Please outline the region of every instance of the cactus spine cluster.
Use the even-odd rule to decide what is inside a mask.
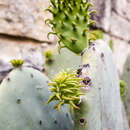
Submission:
[[[53,17],[50,21],[50,19],[47,19],[45,22],[51,25],[53,32],[51,32],[47,35],[53,34],[57,35],[59,39],[58,43],[60,48],[66,47],[72,51],[77,54],[81,53],[89,44],[92,39],[93,41],[92,35],[94,35],[90,32],[89,27],[96,22],[90,19],[91,14],[96,13],[96,11],[94,10],[89,11],[89,8],[93,6],[92,3],[89,3],[88,0],[50,0],[51,4],[49,8],[46,10],[52,13]]]
[[[53,94],[50,98],[49,98],[47,103],[52,102],[50,101],[57,100],[58,102],[59,103],[55,105],[54,108],[57,108],[60,113],[61,106],[65,104],[69,104],[70,106],[70,113],[72,113],[72,109],[74,108],[77,109],[81,109],[76,105],[78,104],[80,100],[80,96],[84,94],[80,92],[80,88],[83,86],[82,82],[82,78],[77,77],[77,73],[75,72],[70,73],[70,72],[69,68],[66,72],[62,71],[57,74],[56,75],[52,81],[52,82],[49,83],[50,86],[54,86],[50,89]]]

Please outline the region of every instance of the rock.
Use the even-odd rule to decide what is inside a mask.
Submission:
[[[44,49],[43,44],[46,43],[46,47],[50,42],[55,42],[55,40],[54,36],[51,36],[49,40],[46,35],[52,30],[47,26],[49,25],[45,25],[44,20],[51,17],[51,15],[46,11],[45,13],[45,9],[49,6],[49,0],[0,0],[0,49],[1,47],[0,56],[0,80],[2,80],[8,73],[12,68],[11,64],[8,62],[12,59],[17,59],[19,58],[24,60],[25,61],[24,65],[27,66],[34,67],[39,70],[43,69],[44,60],[42,54]]]
[[[104,35],[104,39],[109,45],[110,39],[113,41],[113,52],[114,58],[116,65],[117,68],[120,75],[123,71],[123,67],[125,63],[130,52],[130,47],[129,43],[123,40],[119,39],[115,37],[113,37],[105,33]]]
[[[96,26],[99,28],[100,28],[108,32],[110,27],[110,23],[109,20],[110,22],[111,12],[111,0],[99,0],[101,1],[97,0],[93,0],[95,1],[92,0],[93,4],[94,4],[94,7],[97,12],[97,15],[94,15],[94,18],[97,22]]]
[[[130,8],[129,10],[130,6],[130,0],[111,0],[112,4],[112,10],[116,12],[118,15],[122,16],[122,17],[130,22]]]
[[[99,0],[94,0],[94,4],[96,11],[97,9],[98,15],[93,18],[97,21],[98,21],[96,26],[98,27],[96,28],[101,28],[103,30],[107,33],[114,36],[127,41],[129,42],[130,40],[130,9],[129,10],[130,5],[130,1],[128,0]]]
[[[13,67],[11,66],[12,65],[8,63],[4,63],[4,62],[0,60],[0,84],[1,82],[7,74],[11,71]]]
[[[43,57],[42,55],[44,48],[42,48],[42,44],[37,43],[30,41],[28,41],[20,39],[21,40],[17,39],[12,39],[5,37],[1,37],[0,35],[0,49],[1,47],[0,56],[0,79],[1,81],[12,68],[12,64],[11,66],[10,61],[12,59],[19,59],[19,58],[24,60],[25,61],[24,66],[28,66],[33,67],[39,70],[42,70],[43,68],[44,62],[45,62]]]
[[[12,59],[16,59],[17,57],[17,59],[21,58],[25,60],[29,59],[27,60],[29,61],[30,59],[30,63],[31,65],[31,61],[34,65],[39,66],[37,65],[41,66],[44,62],[43,57],[42,59],[42,55],[43,47],[42,49],[41,44],[35,43],[31,41],[22,40],[17,39],[13,39],[13,40],[9,38],[9,40],[7,37],[5,38],[0,37],[0,49],[1,47],[0,55],[0,59],[5,62],[9,62]]]
[[[93,0],[94,6],[97,11],[97,16],[93,16],[93,17],[97,22],[96,28],[100,28],[105,34],[104,40],[106,40],[109,44],[109,40],[110,40],[112,36],[114,43],[114,55],[116,63],[116,65],[118,69],[119,73],[121,73],[123,68],[123,66],[129,53],[130,53],[130,44],[129,46],[130,40],[130,8],[129,10],[130,4],[130,0],[99,0]]]
[[[115,36],[116,37],[118,37],[129,42],[130,40],[130,22],[125,19],[122,17],[118,15],[114,12],[112,12],[111,20],[110,25],[110,29],[109,29],[111,34]]]
[[[123,67],[125,63],[130,52],[130,45],[126,42],[125,41],[114,38],[113,37],[114,45],[114,53],[113,51],[114,55],[114,56],[117,68],[120,74],[122,73],[123,69]]]
[[[46,24],[45,26],[44,20],[51,17],[49,13],[47,12],[45,12],[45,10],[49,5],[49,0],[0,0],[0,33],[3,34],[17,36],[26,37],[32,39],[34,39],[40,41],[48,41],[47,34],[47,33],[51,31],[49,27]],[[53,41],[53,37],[52,35],[49,41]]]

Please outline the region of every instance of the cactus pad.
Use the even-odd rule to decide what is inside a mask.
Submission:
[[[73,125],[69,111],[65,105],[61,110],[62,114],[59,114],[56,109],[54,111],[53,106],[57,103],[54,101],[47,105],[46,103],[51,93],[50,93],[48,85],[48,78],[43,74],[35,69],[24,67],[20,68],[16,68],[5,78],[0,86],[0,116],[1,114],[0,121],[0,130],[73,130]]]
[[[65,47],[66,47],[72,51],[77,54],[81,53],[86,47],[88,47],[90,40],[92,40],[90,35],[92,35],[92,34],[89,29],[90,25],[94,24],[96,22],[90,19],[91,14],[95,13],[96,11],[93,10],[89,11],[89,7],[93,7],[92,3],[88,2],[88,0],[49,0],[51,1],[51,5],[50,6],[47,10],[53,14],[53,16],[52,20],[48,19],[45,22],[51,25],[53,32],[51,32],[47,35],[53,34],[57,35],[59,39],[58,43],[59,43],[60,48]]]
[[[119,79],[115,64],[113,58],[112,53],[108,45],[102,40],[98,40],[87,49],[84,53],[82,57],[82,61],[83,65],[81,72],[81,78],[83,78],[87,77],[87,78],[89,89],[82,89],[82,91],[85,95],[81,98],[80,110],[75,109],[74,116],[75,126],[75,130],[99,130],[103,129],[118,130],[125,130],[123,122],[122,105],[120,94]]]

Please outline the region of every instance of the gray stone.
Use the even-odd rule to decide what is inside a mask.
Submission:
[[[127,41],[130,41],[130,22],[118,15],[114,12],[112,12],[112,14],[110,24],[110,33],[115,36]]]
[[[0,33],[2,34],[18,36],[32,38],[30,39],[35,39],[41,41],[48,41],[47,34],[47,33],[51,31],[51,30],[46,24],[45,26],[44,20],[51,17],[51,15],[47,12],[45,12],[45,10],[49,5],[49,0],[0,0]],[[53,41],[53,37],[52,35],[49,41]]]
[[[33,41],[27,41],[15,39],[9,39],[4,37],[0,37],[0,49],[1,47],[0,56],[0,80],[1,80],[7,75],[9,71],[13,68],[10,62],[10,60],[15,59],[23,59],[25,61],[24,66],[34,67],[35,68],[39,70],[42,70],[43,68],[44,63],[44,59],[42,54],[44,49],[41,45],[42,44],[31,42]]]
[[[115,37],[113,37],[105,33],[104,35],[104,39],[109,45],[111,38],[113,42],[113,52],[114,58],[116,65],[117,69],[120,75],[123,71],[123,67],[125,63],[130,52],[130,47],[129,43],[123,40],[121,40]]]
[[[94,15],[94,19],[97,21],[97,25],[95,25],[99,28],[103,28],[102,29],[108,32],[110,27],[110,23],[109,20],[110,22],[111,12],[111,0],[99,0],[101,1],[97,0],[93,0],[95,1],[92,1],[94,5],[94,9],[97,11],[97,15]]]
[[[130,41],[130,1],[126,0],[98,0],[94,0],[94,4],[96,11],[97,9],[98,15],[96,16],[94,16],[94,18],[97,22],[97,28],[100,28],[106,32],[114,36],[127,41]]]
[[[4,78],[13,68],[11,65],[12,64],[6,63],[4,63],[4,62],[0,60],[0,84],[1,82]]]
[[[118,14],[118,15],[122,16],[122,17],[130,22],[130,0],[111,0],[112,4],[112,10]]]

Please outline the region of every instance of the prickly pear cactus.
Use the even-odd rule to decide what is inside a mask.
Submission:
[[[88,0],[50,0],[51,4],[49,8],[47,10],[52,13],[53,17],[52,20],[48,19],[47,18],[46,23],[50,24],[52,28],[53,32],[51,32],[47,35],[49,36],[49,34],[54,34],[58,36],[59,40],[59,44],[60,48],[65,47],[66,47],[75,53],[79,54],[80,53],[89,45],[90,40],[92,40],[92,37],[89,35],[93,35],[92,34],[89,29],[90,25],[91,25],[96,22],[92,20],[91,21],[90,17],[92,13],[96,13],[95,12],[94,10],[88,11],[90,6],[91,7],[93,6],[92,3],[88,2]]]
[[[53,102],[48,105],[46,103],[50,95],[50,93],[48,85],[48,78],[47,78],[40,72],[31,68],[16,68],[6,77],[0,86],[0,130],[73,130],[73,125],[69,111],[65,105],[61,110],[62,114],[59,114],[56,109],[54,111],[53,107],[56,103],[57,102]]]
[[[95,38],[93,37],[94,33],[89,29],[90,25],[94,23],[91,19],[91,14],[96,12],[88,9],[93,5],[87,0],[51,0],[51,5],[47,10],[51,12],[53,16],[52,20],[49,19],[45,21],[52,27],[53,32],[52,32],[47,35],[53,34],[57,35],[59,39],[59,47],[61,48],[65,47],[77,54],[81,54],[83,61],[82,67],[78,69],[78,77],[84,78],[83,82],[86,86],[82,87],[82,91],[85,95],[80,97],[80,104],[75,104],[81,110],[75,110],[73,113],[73,117],[75,124],[75,130],[126,130],[126,127],[124,127],[123,120],[122,104],[120,96],[120,91],[118,75],[116,68],[114,64],[112,53],[109,47],[102,41],[97,41],[95,46],[92,42]]]
[[[83,64],[79,74],[80,77],[84,78],[87,87],[82,87],[82,91],[85,95],[81,97],[80,110],[75,110],[73,114],[73,118],[75,122],[75,130],[125,130],[123,123],[122,108],[121,110],[122,105],[120,97],[120,92],[118,75],[112,56],[113,58],[112,53],[110,49],[107,44],[104,41],[100,40],[95,42],[97,43],[91,45],[84,53],[82,59]]]

